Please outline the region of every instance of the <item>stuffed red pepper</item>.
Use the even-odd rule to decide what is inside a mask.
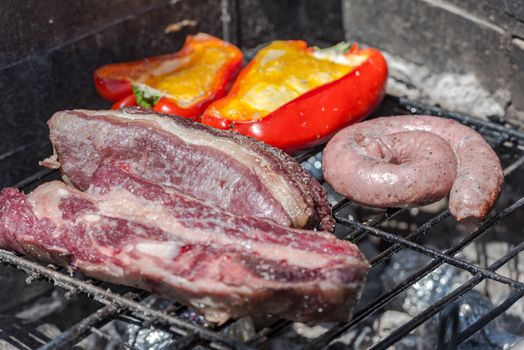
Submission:
[[[207,108],[202,117],[202,122],[217,128],[228,129],[253,137],[290,152],[313,146],[324,142],[335,132],[348,124],[362,120],[375,109],[384,97],[387,74],[387,67],[385,59],[379,51],[371,48],[361,49],[355,44],[351,46],[343,43],[327,49],[309,48],[304,41],[275,41],[259,51],[252,61],[241,71],[232,88],[225,97],[214,102]]]
[[[116,102],[112,108],[134,105],[140,105],[146,107],[151,107],[158,111],[195,119],[199,117],[208,105],[214,100],[221,97],[226,93],[242,64],[242,53],[238,48],[231,44],[209,35],[201,33],[193,36],[188,36],[182,49],[178,52],[144,59],[132,62],[112,64],[106,65],[97,69],[94,74],[95,85],[100,95],[110,101]]]

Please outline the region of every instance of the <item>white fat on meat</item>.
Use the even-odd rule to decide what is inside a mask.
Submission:
[[[162,259],[171,260],[177,257],[180,252],[181,244],[174,242],[157,241],[159,242],[151,241],[144,241],[134,244],[134,247],[138,253],[158,257]]]

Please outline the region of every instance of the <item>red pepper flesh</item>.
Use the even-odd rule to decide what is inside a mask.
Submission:
[[[134,94],[131,94],[116,102],[112,105],[111,109],[117,109],[130,106],[136,106],[138,105]]]
[[[200,105],[196,105],[192,107],[188,108],[182,108],[175,102],[166,97],[162,97],[155,105],[153,109],[158,112],[162,113],[175,115],[186,118],[198,120],[203,111],[212,101],[211,99],[204,104]],[[221,93],[217,93],[217,98],[224,96],[225,92]]]
[[[375,49],[360,49],[355,44],[352,49],[342,55],[358,63],[348,68],[350,72],[337,79],[314,88],[289,101],[265,115],[254,113],[255,109],[247,102],[238,99],[244,84],[257,85],[256,74],[260,75],[260,82],[264,83],[264,74],[260,74],[261,69],[259,61],[272,59],[258,54],[249,65],[242,70],[229,93],[223,98],[212,103],[202,116],[202,123],[222,129],[228,129],[260,140],[291,153],[323,143],[329,139],[336,131],[351,123],[364,119],[378,106],[384,97],[387,74],[387,64],[381,53]],[[285,50],[284,42],[293,47],[293,50],[302,50],[304,55],[312,55],[314,50],[302,41],[279,42],[279,49]],[[273,67],[283,67],[280,73],[284,75],[293,70],[293,61],[289,62],[280,62]],[[259,104],[259,110],[264,110],[263,102],[256,102],[256,88],[249,98]],[[284,90],[281,93],[292,95],[297,92]],[[311,76],[314,80],[314,74],[324,74],[312,71]],[[251,81],[243,82],[249,74]],[[243,97],[250,93],[249,87]],[[228,108],[233,105],[239,108]],[[258,69],[259,72],[249,72]],[[274,97],[280,97],[275,92]]]
[[[134,102],[129,95],[135,94],[135,103],[142,105],[144,97],[155,97],[150,101],[145,101],[153,105],[160,104],[156,109],[166,113],[175,114],[190,118],[197,118],[212,101],[223,96],[226,92],[241,66],[242,62],[242,52],[233,45],[207,34],[198,34],[194,36],[188,36],[182,49],[178,52],[144,59],[132,62],[111,64],[98,68],[94,74],[95,85],[100,95],[111,101],[118,101],[113,107],[128,105]]]

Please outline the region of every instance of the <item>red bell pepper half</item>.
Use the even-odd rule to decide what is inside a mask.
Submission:
[[[200,33],[194,36],[188,36],[182,49],[176,53],[152,57],[132,62],[111,64],[100,67],[94,73],[95,86],[100,95],[106,99],[115,102],[112,108],[118,108],[133,105],[140,105],[144,107],[154,107],[155,110],[194,119],[200,116],[205,109],[212,101],[225,95],[242,64],[242,53],[236,46],[209,35]]]
[[[256,138],[289,152],[293,152],[323,143],[338,130],[349,124],[362,120],[376,108],[384,97],[387,74],[387,64],[381,53],[374,48],[360,49],[356,44],[352,46],[342,43],[328,49],[309,48],[304,41],[275,41],[259,51],[255,57],[240,73],[229,93],[223,98],[212,103],[203,114],[201,122],[222,129],[227,129]]]

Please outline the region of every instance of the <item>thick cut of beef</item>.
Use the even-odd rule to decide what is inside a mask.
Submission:
[[[212,207],[198,200],[128,173],[126,164],[121,162],[103,163],[92,178],[88,192],[82,192],[56,180],[42,185],[26,196],[11,187],[0,193],[0,246],[47,261],[69,266],[95,278],[137,287],[176,299],[203,313],[209,320],[223,322],[230,317],[267,313],[293,320],[347,320],[360,295],[369,265],[357,247],[326,232],[299,230],[279,225],[268,219],[234,215]]]
[[[43,166],[60,168],[65,181],[82,190],[89,186],[93,173],[104,159],[110,158],[124,160],[133,172],[149,180],[175,188],[184,193],[235,214],[268,218],[282,225],[303,228],[317,228],[331,232],[334,224],[325,194],[319,183],[313,178],[291,157],[281,151],[248,137],[225,131],[221,131],[181,118],[154,113],[137,108],[116,111],[99,111],[77,110],[57,112],[49,121],[50,135],[55,151],[53,156],[42,162]]]

